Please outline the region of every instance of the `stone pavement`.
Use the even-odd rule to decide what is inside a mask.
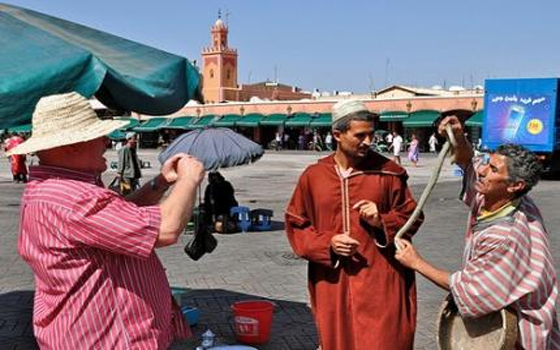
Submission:
[[[317,341],[311,313],[307,305],[308,299],[306,285],[306,263],[294,257],[283,233],[283,211],[301,171],[321,155],[314,153],[269,152],[255,164],[221,171],[234,186],[239,205],[274,209],[273,230],[268,232],[253,232],[223,235],[216,235],[219,244],[215,251],[194,263],[183,252],[183,247],[191,236],[185,234],[178,245],[157,250],[166,268],[171,285],[187,289],[182,303],[198,306],[202,312],[201,321],[193,328],[196,338],[174,345],[172,349],[192,349],[200,342],[199,335],[208,328],[218,334],[219,341],[225,344],[235,344],[230,305],[237,300],[268,299],[276,304],[270,341],[258,349],[316,349]],[[32,307],[33,281],[31,273],[16,252],[19,209],[19,199],[23,186],[11,183],[6,160],[2,156],[0,165],[0,349],[36,349],[30,324]],[[441,267],[454,270],[459,267],[463,245],[463,234],[466,222],[466,210],[457,199],[460,182],[452,173],[452,167],[446,165],[442,173],[442,179],[427,204],[425,212],[427,218],[415,241],[422,253]],[[418,326],[416,336],[415,349],[435,349],[435,325],[438,309],[445,293],[422,278],[418,276]],[[544,181],[534,191],[534,196],[541,206],[550,234],[551,245],[557,262],[560,256],[558,230],[560,219],[556,214],[560,199],[560,182]],[[418,198],[428,177],[435,159],[430,156],[422,155],[419,168],[407,167],[414,195]],[[145,170],[145,176],[149,178],[157,172],[156,151],[140,150],[141,159],[150,161],[154,168]],[[115,174],[110,169],[105,175],[106,184]],[[108,161],[116,160],[115,152],[107,152]]]

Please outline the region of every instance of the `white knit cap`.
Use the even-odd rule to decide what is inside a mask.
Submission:
[[[92,140],[110,133],[128,124],[127,120],[100,120],[88,101],[82,96],[74,91],[70,93],[47,96],[40,99],[32,116],[32,135],[29,139],[7,152],[6,155],[19,154],[26,154]]]
[[[344,100],[337,103],[333,105],[332,110],[332,123],[334,124],[341,119],[352,114],[359,113],[370,114],[374,115],[374,113],[370,112],[367,108],[363,102],[356,100],[350,99],[348,100]]]

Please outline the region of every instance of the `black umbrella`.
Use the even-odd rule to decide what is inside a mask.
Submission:
[[[226,128],[206,128],[192,131],[182,135],[172,142],[166,150],[159,155],[159,160],[162,164],[169,158],[178,153],[185,153],[195,157],[202,162],[207,171],[214,171],[218,169],[251,163],[260,158],[264,152],[262,147],[244,136]],[[189,241],[183,250],[194,260],[198,260],[206,253],[211,253],[217,245],[217,241],[211,234],[204,210],[199,202],[194,238]]]
[[[257,160],[263,155],[264,151],[260,145],[242,135],[227,128],[207,128],[205,129],[197,129],[182,135],[173,141],[166,150],[159,155],[159,160],[162,164],[170,157],[178,153],[185,153],[195,157],[204,164],[204,168],[208,171],[215,171],[221,168],[231,167],[251,163]]]

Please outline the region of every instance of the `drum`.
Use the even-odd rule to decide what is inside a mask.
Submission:
[[[518,336],[517,317],[515,313],[508,309],[504,309],[482,317],[473,319],[462,318],[450,294],[445,298],[440,309],[437,326],[438,330],[437,339],[438,345],[438,349],[443,350],[513,350]]]

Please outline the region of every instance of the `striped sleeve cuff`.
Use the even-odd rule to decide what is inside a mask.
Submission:
[[[141,246],[138,246],[138,251],[137,251],[140,256],[145,258],[149,257],[154,250],[159,235],[161,223],[161,211],[159,206],[147,206],[142,208],[146,213],[148,219],[149,225],[145,229],[145,240],[140,241],[142,242]]]
[[[449,280],[450,291],[453,297],[453,299],[461,315],[465,317],[473,317],[471,310],[464,300],[462,296],[462,292],[460,291],[461,271],[456,272],[451,274]]]

